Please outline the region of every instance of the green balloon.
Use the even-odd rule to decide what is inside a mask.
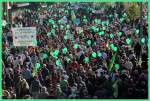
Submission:
[[[114,47],[113,51],[114,49],[115,53],[117,51],[117,47]]]
[[[7,14],[5,11],[4,13],[5,17]]]
[[[107,27],[109,23],[109,20],[107,20],[106,23]]]
[[[131,39],[129,38],[126,39],[126,44],[129,44],[127,45],[131,44]]]
[[[123,17],[126,17],[128,15],[125,13],[124,12]]]
[[[66,41],[68,39],[68,35],[65,35],[64,38]]]
[[[65,26],[67,27],[68,30],[70,27],[70,25]]]
[[[83,61],[86,63],[90,62],[89,61],[89,57],[85,57]]]
[[[70,63],[71,59],[67,57],[66,56],[67,63]]]
[[[56,60],[56,62],[55,62],[57,66],[61,66],[61,64],[60,60]]]
[[[36,69],[39,69],[41,67],[40,63],[36,63],[35,66]]]
[[[120,18],[120,21],[123,22],[124,20],[124,18]]]
[[[99,28],[96,28],[95,31],[98,32],[99,30]]]
[[[60,28],[63,29],[65,27],[62,25],[60,25]]]
[[[59,50],[55,50],[54,52],[51,52],[52,57],[56,59],[57,59],[58,53],[59,55]]]
[[[106,30],[106,27],[103,26],[103,30]]]
[[[78,44],[74,44],[74,48],[77,49],[78,48]]]
[[[52,24],[54,24],[54,20],[53,19],[49,19],[49,23]]]
[[[83,22],[86,23],[89,21],[87,19],[83,19]]]
[[[63,22],[60,20],[58,20],[58,23],[61,24]]]
[[[100,20],[98,18],[97,22],[98,26],[100,24]]]
[[[47,36],[51,36],[52,35],[50,31],[49,33],[48,31]]]
[[[113,43],[111,43],[110,46],[111,49],[115,49],[113,48],[115,47]]]
[[[122,32],[119,32],[118,35],[119,37],[122,36]]]
[[[142,38],[141,41],[141,43],[145,43],[145,38]]]
[[[96,52],[93,52],[92,55],[93,58],[96,58],[97,56]]]
[[[119,14],[115,13],[115,17],[118,17],[118,15]]]
[[[54,52],[57,56],[59,54],[59,50],[55,50]]]
[[[99,51],[97,51],[98,58],[99,57],[103,56],[101,55],[103,54]]]
[[[111,13],[109,16],[110,17],[112,17]]]
[[[119,64],[115,64],[115,68],[117,71],[120,67]]]
[[[137,29],[136,32],[136,34],[139,34],[139,29]]]
[[[102,31],[98,33],[100,36],[104,35],[104,31]]]
[[[49,58],[48,57],[48,56],[45,52],[43,55],[43,59]]]
[[[62,49],[63,53],[66,54],[67,52],[67,48],[66,47]]]
[[[108,35],[110,36],[108,37],[113,38],[113,34],[112,33]]]
[[[53,25],[53,28],[56,28],[56,25]]]
[[[51,32],[52,33],[54,34],[55,33],[55,29],[52,29]]]
[[[88,45],[91,45],[91,40],[89,40],[87,41]]]
[[[104,26],[105,22],[103,20],[102,22],[102,26]]]

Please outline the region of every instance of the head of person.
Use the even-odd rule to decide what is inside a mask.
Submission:
[[[46,68],[48,66],[45,64],[43,64],[43,68]]]
[[[47,88],[43,86],[41,89],[41,92],[47,92]]]

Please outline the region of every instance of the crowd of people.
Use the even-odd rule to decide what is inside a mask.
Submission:
[[[73,6],[69,3],[56,4],[49,5],[45,8],[40,7],[36,10],[29,9],[25,8],[20,11],[19,16],[15,16],[12,23],[8,23],[3,29],[2,36],[2,84],[3,98],[6,99],[119,99],[129,99],[148,98],[148,29],[148,24],[146,16],[147,13],[142,13],[142,17],[138,18],[134,22],[130,20],[124,7],[120,5],[103,7],[99,8],[99,10],[95,10],[93,6],[89,3],[82,5],[78,3]],[[17,47],[13,45],[13,37],[12,28],[15,27],[36,27],[37,33],[37,46]]]

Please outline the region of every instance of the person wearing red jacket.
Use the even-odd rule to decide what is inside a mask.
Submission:
[[[79,65],[75,59],[74,59],[70,62],[69,66],[69,70],[74,70],[80,67],[79,66]]]

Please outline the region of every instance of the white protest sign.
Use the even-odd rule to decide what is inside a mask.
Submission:
[[[37,45],[36,34],[36,27],[23,27],[21,28],[12,28],[13,36],[13,45],[16,46],[36,46]]]
[[[65,15],[62,19],[63,24],[66,24],[68,21],[67,17]]]
[[[76,30],[79,34],[83,32],[83,28],[81,27],[76,27]]]
[[[96,14],[100,14],[104,12],[104,9],[100,9],[102,10],[92,10],[92,13]]]
[[[46,15],[39,15],[39,18],[42,19],[46,18]]]
[[[2,20],[2,26],[6,26],[7,24],[6,20]]]
[[[43,25],[43,19],[46,18],[46,15],[39,15],[40,20],[40,24]]]

